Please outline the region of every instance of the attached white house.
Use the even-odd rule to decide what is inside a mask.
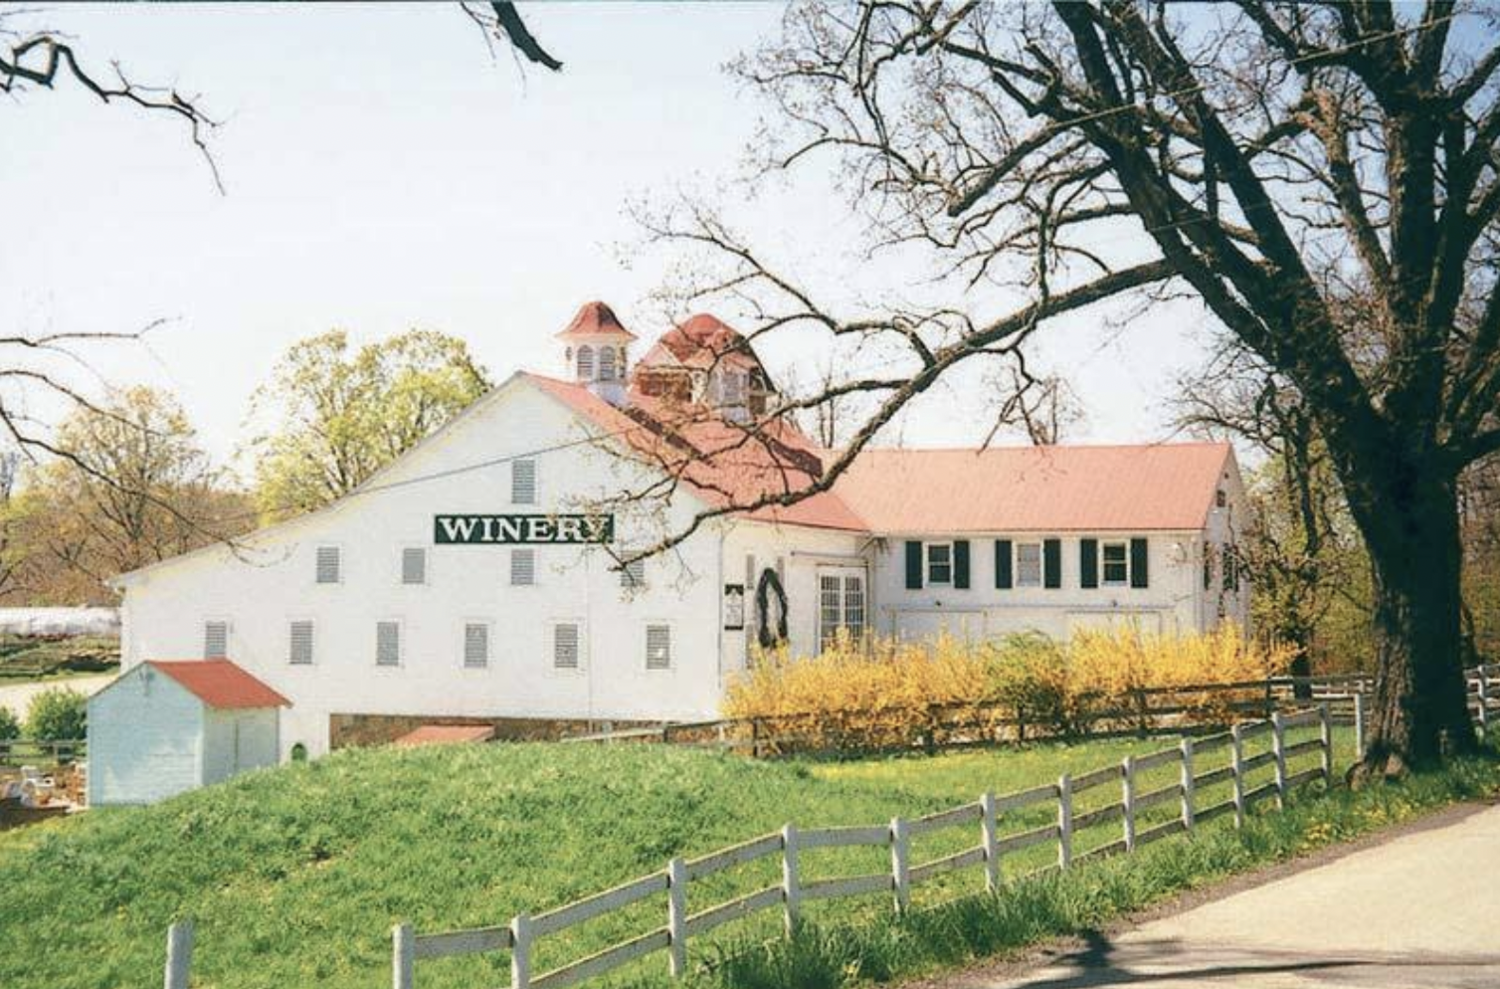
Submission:
[[[264,683],[225,659],[184,661],[137,663],[89,700],[87,723],[89,766],[87,787],[89,806],[149,803],[280,761],[279,710],[291,703]]]
[[[697,316],[666,333],[633,368],[628,350],[635,338],[603,303],[590,303],[559,336],[566,378],[517,373],[350,496],[322,510],[258,531],[237,547],[211,547],[121,575],[124,667],[161,657],[229,658],[293,702],[279,713],[279,751],[326,752],[348,724],[387,724],[386,738],[426,721],[480,719],[509,724],[712,718],[726,683],[752,659],[756,642],[784,635],[794,653],[810,655],[838,631],[921,637],[943,630],[974,638],[1033,628],[1060,637],[1079,627],[1128,620],[1165,632],[1207,629],[1224,620],[1245,621],[1249,592],[1232,565],[1244,494],[1232,449],[1223,444],[865,451],[831,490],[789,506],[731,512],[708,521],[674,549],[621,572],[618,557],[684,525],[705,507],[742,507],[820,477],[829,456],[775,413],[776,389],[744,338],[711,316]]]

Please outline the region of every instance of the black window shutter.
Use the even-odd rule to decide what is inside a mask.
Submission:
[[[923,542],[914,540],[908,540],[905,545],[906,582],[906,589],[920,589],[923,585]]]
[[[1084,588],[1095,588],[1099,587],[1098,576],[1098,540],[1093,538],[1082,538],[1080,542],[1080,586]]]
[[[953,585],[955,589],[968,589],[970,585],[970,544],[968,540],[955,540],[953,546],[953,560],[954,564],[953,577]]]
[[[1149,587],[1148,568],[1147,538],[1137,537],[1130,540],[1130,583],[1133,588],[1145,588]]]
[[[999,589],[1009,589],[1013,587],[1012,559],[1013,561],[1012,540],[995,540],[995,586]]]
[[[1044,587],[1050,589],[1057,589],[1061,587],[1061,541],[1056,538],[1048,538],[1043,541]]]

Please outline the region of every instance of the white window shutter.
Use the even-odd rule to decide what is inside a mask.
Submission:
[[[316,583],[321,584],[336,584],[341,582],[341,549],[337,546],[319,546],[316,550]]]
[[[314,623],[309,620],[298,620],[290,622],[289,629],[289,662],[293,665],[310,665],[313,661],[314,639]]]
[[[205,659],[218,659],[227,658],[229,626],[226,621],[218,620],[204,622],[204,649],[203,654]]]
[[[528,586],[536,584],[535,573],[535,550],[531,548],[516,548],[511,551],[510,566],[510,581],[512,585],[521,586]]]
[[[490,648],[490,626],[485,623],[467,623],[465,626],[463,659],[465,668],[483,668],[488,665]]]
[[[377,666],[399,666],[401,659],[401,627],[398,621],[379,621],[376,625],[376,655],[375,660]]]
[[[402,584],[417,585],[425,584],[427,580],[427,556],[426,549],[422,547],[405,547],[402,551],[401,564]]]
[[[646,626],[646,669],[651,670],[669,670],[672,666],[671,643],[671,627],[663,624],[654,624]]]
[[[574,623],[559,623],[553,627],[553,661],[555,669],[576,670],[580,668],[580,627]]]

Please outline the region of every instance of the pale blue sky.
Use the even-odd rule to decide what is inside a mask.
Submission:
[[[112,383],[144,381],[175,389],[212,452],[225,457],[239,443],[249,395],[290,342],[337,325],[366,340],[418,325],[462,335],[498,380],[518,367],[556,371],[552,335],[586,299],[604,298],[648,341],[665,326],[653,294],[674,258],[644,250],[624,207],[633,200],[665,200],[681,189],[704,190],[738,174],[763,104],[721,69],[724,63],[776,30],[782,9],[775,4],[630,4],[527,6],[531,27],[567,65],[561,74],[518,69],[505,49],[494,62],[471,22],[447,6],[322,6],[62,7],[44,12],[36,21],[72,33],[92,65],[117,59],[138,82],[165,82],[196,94],[225,123],[212,141],[228,192],[221,196],[175,121],[97,105],[72,86],[0,105],[6,135],[0,159],[9,245],[0,255],[0,326],[31,332],[65,329],[127,330],[171,316],[148,347],[93,350],[92,363]],[[1163,438],[1171,378],[1195,362],[1205,323],[1198,306],[1181,303],[1117,332],[1091,316],[1051,330],[1035,349],[1040,366],[1064,371],[1087,404],[1089,420],[1071,439],[1115,442]],[[810,282],[850,300],[878,295],[904,272],[859,266],[853,247],[859,229],[817,172],[729,210],[760,247]],[[968,378],[925,400],[901,432],[905,442],[938,445],[974,443],[986,432]],[[772,369],[823,363],[818,342],[804,339],[768,349]]]

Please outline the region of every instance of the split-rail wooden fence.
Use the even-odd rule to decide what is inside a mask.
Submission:
[[[1192,832],[1198,824],[1228,814],[1241,827],[1250,806],[1272,796],[1281,807],[1291,789],[1314,780],[1332,781],[1332,714],[1329,705],[1233,727],[1230,731],[1202,738],[1183,737],[1178,745],[1022,791],[1000,795],[987,792],[972,802],[917,818],[897,818],[885,824],[804,829],[790,822],[778,831],[692,859],[674,858],[662,870],[540,914],[518,914],[505,926],[421,934],[405,923],[393,930],[393,989],[415,989],[417,961],[507,949],[511,954],[511,989],[563,989],[661,951],[668,952],[670,972],[680,978],[687,970],[689,941],[731,921],[766,910],[779,910],[787,933],[797,929],[805,902],[887,892],[897,913],[909,910],[912,888],[948,872],[982,868],[988,890],[1001,889],[1003,858],[1038,845],[1055,844],[1057,869],[1065,870],[1087,859],[1128,852],[1170,835]],[[661,894],[667,897],[665,924],[550,971],[532,973],[533,952],[536,941]],[[781,858],[781,882],[690,913],[688,906],[692,882],[769,856]],[[818,849],[860,846],[884,848],[889,851],[889,871],[826,879],[811,876],[803,855]],[[911,841],[916,837],[957,828],[977,828],[977,845],[921,864],[912,862]],[[1009,814],[1042,804],[1053,807],[1055,822],[1010,834],[1003,828]],[[1119,820],[1120,838],[1075,856],[1075,832]],[[1075,813],[1076,798],[1084,791],[1118,785],[1120,799],[1084,813]],[[1169,766],[1178,767],[1176,783],[1139,793],[1139,774]],[[1172,819],[1146,828],[1137,827],[1143,809],[1174,803],[1179,811]],[[1200,808],[1198,790],[1223,781],[1232,783],[1231,799]],[[1245,741],[1268,733],[1271,748],[1253,756],[1245,755]],[[1288,744],[1288,729],[1318,725],[1316,737]],[[1251,787],[1248,774],[1263,766],[1274,767],[1274,779]],[[1210,769],[1199,768],[1204,755],[1228,750],[1227,762]],[[1317,765],[1295,772],[1288,770],[1291,759],[1317,753]]]

